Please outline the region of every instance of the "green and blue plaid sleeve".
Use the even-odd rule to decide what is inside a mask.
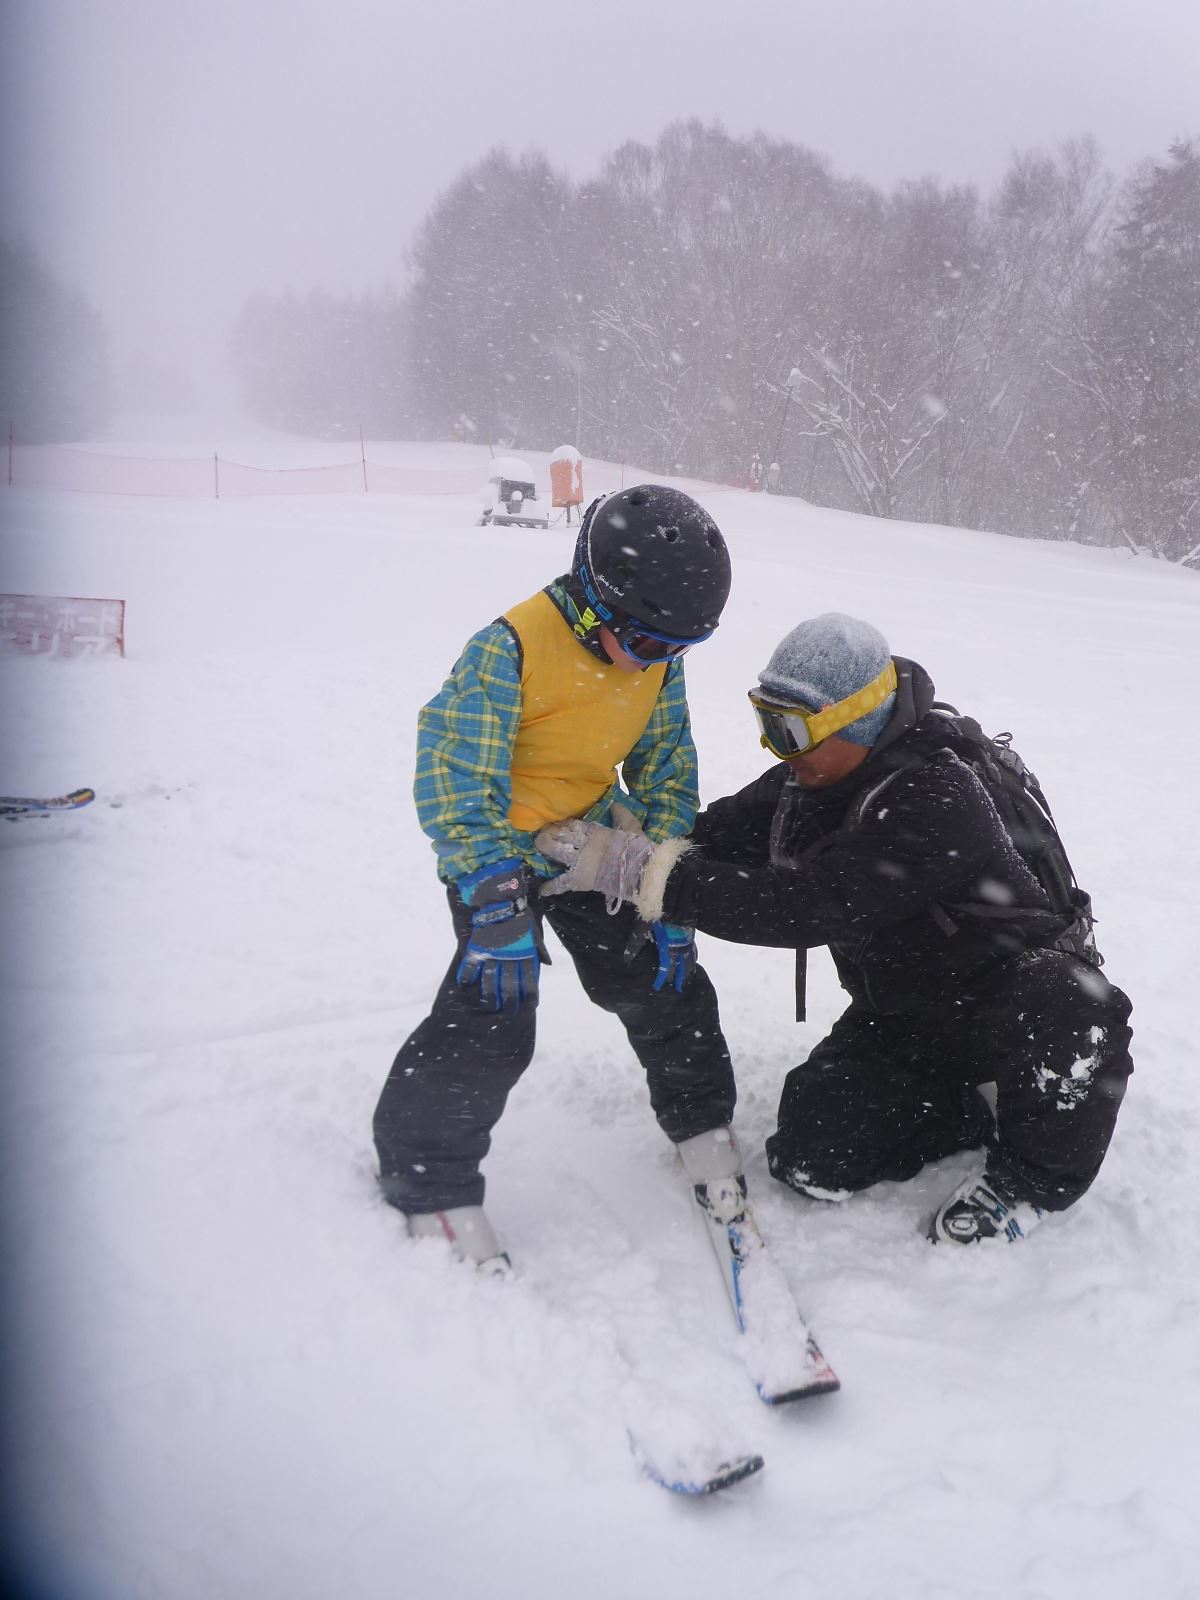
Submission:
[[[517,643],[504,623],[493,623],[472,637],[439,692],[419,713],[414,799],[421,828],[433,841],[440,877],[453,881],[482,867],[529,854],[529,835],[514,830],[508,818],[511,801],[511,756],[521,716],[520,662]]]
[[[451,882],[477,869],[519,857],[539,876],[552,876],[561,869],[536,851],[533,834],[515,829],[509,820],[512,794],[511,762],[522,711],[519,650],[507,626],[495,622],[471,637],[442,688],[419,713],[414,797],[420,826],[434,843],[440,877]],[[699,807],[696,754],[690,730],[682,660],[670,664],[646,728],[621,768],[628,802],[651,837],[658,841],[690,832]],[[616,784],[588,812],[589,819],[608,822],[613,800],[622,796]]]
[[[642,735],[623,763],[622,779],[647,835],[659,842],[691,832],[699,807],[697,756],[690,728],[683,659],[677,657],[669,666],[652,714]]]

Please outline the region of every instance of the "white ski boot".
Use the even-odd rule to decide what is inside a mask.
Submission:
[[[747,1196],[741,1157],[732,1128],[727,1126],[711,1130],[676,1145],[687,1174],[693,1185],[698,1203],[722,1225],[745,1218],[745,1225],[757,1235],[757,1229]]]
[[[415,1238],[440,1238],[445,1240],[459,1259],[473,1263],[481,1273],[489,1276],[504,1277],[511,1271],[510,1258],[502,1249],[490,1222],[481,1206],[470,1206],[429,1213],[406,1215],[409,1235]]]

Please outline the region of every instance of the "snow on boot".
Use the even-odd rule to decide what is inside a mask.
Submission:
[[[415,1238],[440,1238],[445,1240],[460,1259],[474,1263],[480,1271],[488,1275],[500,1277],[507,1275],[511,1268],[510,1258],[502,1249],[482,1206],[471,1206],[424,1214],[409,1214],[406,1219],[410,1235]]]
[[[676,1146],[688,1176],[694,1185],[707,1184],[716,1180],[740,1178],[742,1171],[742,1161],[732,1127],[722,1126],[683,1141]]]
[[[1032,1203],[1015,1201],[1004,1196],[986,1173],[983,1178],[970,1179],[959,1186],[937,1210],[929,1227],[928,1236],[932,1242],[948,1241],[965,1245],[999,1239],[1011,1243],[1025,1236],[1042,1218],[1043,1210]]]
[[[808,1173],[799,1168],[777,1171],[772,1167],[772,1173],[796,1193],[807,1199],[829,1204],[839,1204],[851,1198],[854,1191],[844,1188],[828,1188],[809,1181]]]

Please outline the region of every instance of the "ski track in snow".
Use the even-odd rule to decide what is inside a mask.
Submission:
[[[473,496],[181,503],[6,493],[3,590],[126,597],[126,661],[0,661],[7,725],[1,790],[52,794],[87,782],[99,799],[80,814],[0,826],[5,908],[5,1248],[13,1401],[14,1526],[47,1593],[132,1600],[365,1600],[526,1596],[880,1600],[1179,1600],[1200,1595],[1200,1247],[1194,1205],[1197,1099],[1191,1002],[1198,951],[1193,708],[1200,579],[1120,553],[870,520],[728,491],[710,499],[734,553],[734,594],[719,635],[687,664],[704,797],[729,792],[762,769],[744,695],[775,640],[803,614],[838,608],[871,618],[989,730],[1008,728],[1048,791],[1080,878],[1095,895],[1109,974],[1133,996],[1136,1070],[1108,1163],[1083,1203],[1001,1254],[930,1248],[920,1225],[972,1164],[967,1156],[832,1207],[804,1203],[769,1180],[761,1153],[782,1080],[842,1008],[827,957],[811,961],[809,1024],[792,1022],[791,956],[702,941],[739,1073],[739,1127],[762,1228],[845,1388],[771,1413],[749,1386],[718,1275],[677,1161],[652,1121],[640,1073],[614,1020],[588,1006],[562,953],[544,976],[538,1052],[497,1131],[488,1164],[489,1208],[520,1270],[509,1283],[479,1282],[431,1243],[413,1244],[374,1190],[370,1114],[396,1045],[423,1014],[450,952],[443,898],[409,799],[415,714],[475,628],[567,566],[567,534],[476,529]],[[640,1479],[626,1442],[629,1429],[687,1460],[714,1450],[762,1452],[765,1473],[709,1502],[679,1502]],[[452,461],[445,447],[408,446],[412,464]]]

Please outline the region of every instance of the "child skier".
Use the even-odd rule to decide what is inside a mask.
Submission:
[[[399,1050],[375,1112],[374,1131],[384,1197],[406,1215],[411,1234],[443,1236],[463,1258],[503,1269],[508,1261],[482,1208],[485,1184],[479,1168],[509,1093],[533,1057],[544,917],[570,955],[590,1000],[619,1017],[647,1076],[652,1109],[696,1185],[738,1178],[740,1164],[729,1126],[735,1102],[734,1080],[712,983],[696,961],[693,930],[659,921],[646,926],[628,905],[610,909],[595,895],[567,894],[542,903],[538,886],[559,870],[533,844],[539,828],[570,815],[616,824],[631,841],[683,839],[698,811],[696,757],[690,731],[682,656],[716,630],[731,584],[725,539],[705,509],[680,491],[647,483],[593,501],[581,524],[571,571],[472,636],[440,692],[420,712],[414,794],[421,826],[434,842],[457,945],[430,1012]]]

